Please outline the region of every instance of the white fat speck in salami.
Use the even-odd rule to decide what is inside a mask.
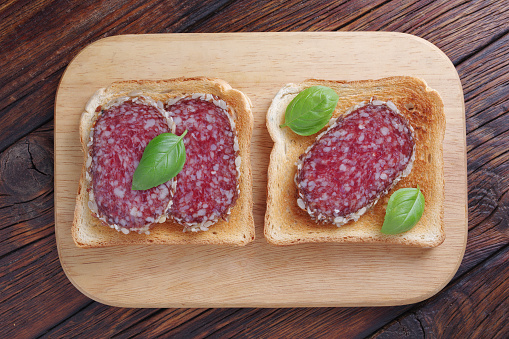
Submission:
[[[188,133],[184,140],[186,151],[186,162],[182,170],[177,176],[177,188],[169,214],[173,219],[185,226],[185,230],[198,231],[206,230],[221,217],[225,218],[236,201],[238,196],[238,170],[241,160],[234,148],[237,142],[235,128],[226,109],[221,107],[223,102],[209,95],[194,95],[194,96],[182,99],[166,107],[169,114],[176,121],[182,122],[177,126],[176,132],[179,136],[187,128]]]
[[[393,104],[376,102],[376,104],[370,103],[357,107],[346,115],[339,118],[299,159],[296,179],[299,195],[298,205],[309,213],[314,220],[337,224],[339,226],[351,220],[356,220],[372,206],[404,176],[409,174],[413,162],[415,146],[412,128],[405,118],[392,108]]]
[[[93,142],[89,153],[91,160],[90,172],[92,179],[90,195],[95,200],[92,205],[98,218],[113,228],[124,233],[131,231],[145,232],[151,224],[166,213],[171,197],[171,181],[145,191],[131,191],[133,174],[149,141],[159,134],[169,132],[168,122],[160,108],[143,102],[142,97],[136,100],[132,99],[113,105],[100,113],[95,123],[92,138]]]

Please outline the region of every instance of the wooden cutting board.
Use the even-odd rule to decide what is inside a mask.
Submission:
[[[444,287],[454,275],[463,257],[467,236],[467,196],[465,119],[462,89],[458,75],[452,63],[437,47],[417,37],[405,34],[382,32],[328,32],[324,33],[261,33],[136,35],[116,36],[100,40],[85,48],[69,65],[60,83],[55,103],[55,190],[56,236],[61,264],[71,282],[82,292],[93,299],[106,304],[124,307],[292,307],[315,306],[382,306],[414,303],[432,296]],[[433,250],[384,245],[346,244],[308,244],[285,247],[276,247],[268,244],[263,236],[268,160],[273,145],[265,126],[265,113],[278,89],[286,83],[313,78],[340,80],[354,80],[378,78],[395,75],[419,76],[440,93],[444,101],[447,124],[444,143],[445,179],[445,242]],[[199,246],[140,246],[97,249],[81,249],[75,246],[71,237],[71,227],[82,160],[78,132],[79,118],[89,97],[98,89],[118,80],[172,78],[182,76],[204,76],[221,78],[248,95],[253,103],[254,127],[252,146],[254,213],[256,228],[256,241],[244,247]]]

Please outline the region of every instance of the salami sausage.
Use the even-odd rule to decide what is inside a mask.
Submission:
[[[151,189],[143,191],[137,191],[131,190],[133,174],[149,141],[161,133],[170,132],[169,124],[163,110],[147,103],[141,98],[132,98],[125,101],[116,103],[99,114],[92,131],[88,165],[88,172],[92,181],[89,206],[98,217],[109,226],[125,233],[130,231],[147,232],[150,224],[163,220],[171,198],[172,180]]]
[[[356,220],[398,181],[410,172],[413,162],[415,143],[411,126],[398,112],[394,104],[390,102],[373,101],[354,109],[351,113],[339,118],[325,133],[323,133],[300,159],[296,179],[299,195],[297,202],[299,207],[307,211],[313,219],[322,222],[333,223],[339,226],[351,220]]]
[[[188,230],[194,231],[205,230],[221,218],[228,216],[230,208],[236,203],[238,195],[238,177],[241,158],[238,154],[238,144],[234,124],[227,111],[226,103],[208,94],[196,94],[191,97],[187,97],[168,104],[166,108],[176,125],[176,133],[180,136],[187,128],[188,132],[184,140],[186,151],[186,162],[182,170],[177,176],[177,188],[169,214],[174,220],[185,226],[184,232]]]

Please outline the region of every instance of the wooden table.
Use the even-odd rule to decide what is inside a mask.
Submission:
[[[502,1],[420,1],[409,5],[407,1],[337,2],[315,1],[303,2],[213,1],[173,2],[153,1],[73,2],[43,1],[6,1],[0,8],[1,69],[0,106],[0,158],[0,242],[0,337],[64,337],[80,335],[87,337],[135,336],[198,337],[405,337],[508,337],[509,329],[506,319],[509,314],[509,224],[509,155],[505,141],[509,140],[509,3]],[[457,273],[444,289],[431,298],[415,304],[389,307],[335,308],[300,308],[264,309],[255,308],[193,309],[131,309],[106,306],[84,296],[70,283],[60,265],[54,231],[53,157],[54,103],[57,87],[68,64],[88,44],[104,37],[123,34],[191,32],[284,31],[379,31],[408,32],[430,41],[446,53],[456,67],[462,82],[465,100],[468,167],[468,240],[465,255]]]

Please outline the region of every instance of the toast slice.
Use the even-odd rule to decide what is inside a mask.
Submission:
[[[202,77],[195,78],[179,78],[166,80],[152,81],[147,80],[115,82],[108,87],[100,89],[91,97],[81,117],[80,126],[80,139],[84,155],[83,164],[77,197],[72,230],[72,236],[77,246],[85,248],[92,248],[123,245],[156,244],[220,244],[242,246],[254,240],[255,231],[252,210],[252,177],[250,161],[250,147],[253,124],[250,99],[241,92],[232,88],[229,84],[222,80]],[[92,214],[88,206],[89,198],[90,181],[86,179],[86,164],[88,153],[88,142],[91,129],[98,114],[95,110],[100,106],[105,105],[113,100],[124,97],[143,96],[162,103],[166,102],[170,99],[191,95],[196,93],[209,94],[216,96],[227,104],[229,113],[235,124],[239,148],[239,154],[242,160],[240,167],[239,188],[240,192],[236,203],[231,210],[228,220],[221,219],[207,231],[199,232],[183,232],[183,226],[169,219],[162,223],[155,223],[148,234],[141,234],[134,232],[125,234],[107,226]]]
[[[268,242],[277,245],[289,245],[302,243],[325,242],[375,243],[398,244],[419,247],[436,247],[446,239],[443,224],[444,181],[442,144],[445,132],[446,121],[442,101],[437,91],[430,89],[423,80],[412,77],[391,77],[377,80],[351,81],[331,81],[311,79],[298,84],[288,84],[281,88],[273,100],[266,117],[266,124],[274,144],[270,157],[268,172],[268,184],[267,207],[265,218],[264,233]],[[340,227],[330,224],[318,224],[303,210],[297,205],[298,193],[294,178],[297,171],[296,162],[321,132],[307,137],[298,135],[288,128],[279,128],[284,121],[286,108],[293,98],[302,90],[315,85],[328,86],[338,93],[340,98],[332,117],[332,121],[352,108],[362,102],[368,102],[373,99],[393,102],[414,129],[416,143],[415,158],[412,171],[398,183],[370,209],[356,221],[351,221]],[[398,189],[406,187],[417,187],[418,184],[425,198],[425,208],[422,218],[410,231],[396,235],[386,235],[381,233],[386,208],[390,195]]]

